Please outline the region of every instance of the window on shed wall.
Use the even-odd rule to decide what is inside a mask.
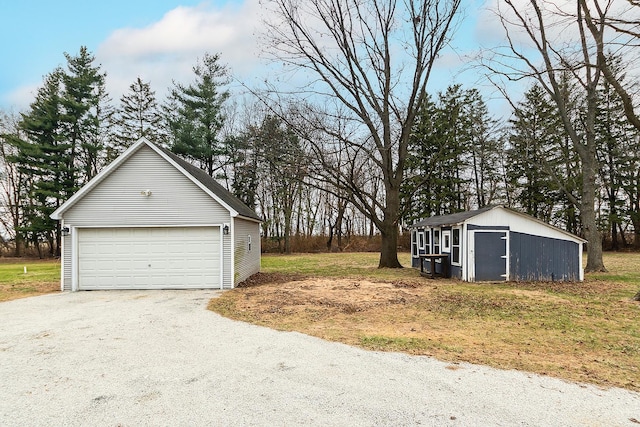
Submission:
[[[431,229],[427,229],[425,232],[425,251],[428,253],[432,252],[431,251],[430,241],[432,240],[430,239],[431,233]]]
[[[440,230],[438,229],[434,229],[433,232],[433,253],[435,254],[439,254],[441,253],[440,242]]]
[[[423,231],[419,231],[418,234],[418,247],[422,252],[425,248],[425,232]]]
[[[248,252],[252,251],[251,250],[251,248],[252,242],[251,235],[248,235],[247,238],[248,248]]]
[[[451,262],[456,265],[460,265],[460,246],[461,228],[453,228],[452,231],[451,254]]]
[[[447,230],[443,231],[442,232],[442,252],[445,253],[450,253],[451,249],[451,231]]]
[[[412,244],[411,242],[412,248],[412,255],[413,257],[417,257],[418,253],[418,244],[417,240],[418,232],[415,230],[413,230],[412,233]]]

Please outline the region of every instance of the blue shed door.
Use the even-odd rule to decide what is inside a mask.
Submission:
[[[507,268],[507,232],[475,232],[474,240],[475,260],[475,281],[502,281],[506,280]]]

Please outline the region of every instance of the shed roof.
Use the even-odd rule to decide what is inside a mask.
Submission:
[[[258,214],[252,209],[218,183],[215,179],[211,177],[204,171],[182,159],[173,153],[151,142],[144,138],[142,138],[106,167],[97,175],[57,209],[51,215],[51,219],[61,220],[64,212],[70,208],[121,165],[144,145],[148,146],[164,158],[177,169],[199,186],[207,193],[228,209],[232,214],[256,221],[263,221]]]
[[[447,215],[435,216],[427,218],[412,225],[410,228],[435,227],[459,225],[465,223],[469,220],[492,210],[497,209],[504,211],[516,216],[523,218],[528,221],[532,222],[556,231],[566,236],[575,241],[584,243],[588,242],[580,237],[545,222],[529,215],[519,212],[515,210],[498,205],[488,206],[475,210],[456,213]]]
[[[427,218],[412,225],[411,228],[424,227],[432,227],[454,225],[461,224],[467,220],[492,209],[497,206],[488,206],[483,208],[475,210],[455,213],[446,215],[435,216]]]

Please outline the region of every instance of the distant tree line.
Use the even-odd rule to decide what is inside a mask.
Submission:
[[[105,87],[106,74],[84,46],[76,56],[65,54],[67,64],[46,76],[30,107],[18,115],[3,114],[0,127],[3,238],[14,241],[15,256],[28,247],[59,255],[61,229],[48,215],[141,136],[165,147],[206,171],[264,217],[262,236],[277,243],[282,252],[290,252],[293,236],[326,236],[328,249],[344,249],[352,235],[382,236],[381,266],[397,267],[397,233],[418,219],[497,204],[508,206],[590,239],[589,247],[640,248],[640,140],[626,88],[623,58],[603,53],[598,66],[608,78],[597,78],[579,68],[593,69],[587,60],[572,65],[569,60],[548,58],[550,69],[525,80],[529,85],[522,100],[510,100],[513,112],[505,122],[493,117],[478,89],[453,85],[433,94],[426,93],[426,83],[437,54],[446,42],[460,1],[449,0],[443,10],[430,2],[417,2],[407,11],[414,56],[413,84],[395,93],[408,67],[394,71],[387,56],[394,49],[384,42],[394,35],[397,9],[360,4],[349,11],[340,10],[341,0],[321,2],[311,11],[327,23],[327,33],[338,45],[327,54],[314,43],[314,34],[300,24],[302,9],[290,9],[287,0],[270,1],[288,25],[272,24],[275,55],[288,60],[291,65],[313,70],[329,89],[310,88],[315,95],[328,97],[334,103],[315,104],[308,98],[286,98],[265,92],[238,101],[228,90],[230,72],[218,54],[204,54],[194,66],[191,82],[174,82],[166,99],[159,102],[150,83],[138,77],[118,102],[111,101]],[[577,21],[584,23],[584,5],[579,1]],[[373,24],[355,29],[351,26],[359,19]],[[591,265],[595,271],[605,267],[597,263],[597,249]],[[493,62],[486,67],[495,75],[501,74]],[[339,20],[346,13],[354,13],[353,20]],[[376,6],[387,3],[379,0],[370,3]]]

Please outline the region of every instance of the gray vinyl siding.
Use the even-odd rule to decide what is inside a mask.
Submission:
[[[63,259],[62,284],[63,291],[71,291],[71,259],[72,249],[71,236],[67,235],[62,237],[62,247],[63,251],[62,255]]]
[[[510,279],[526,281],[580,281],[580,245],[570,241],[537,236],[514,232],[510,232]]]
[[[260,233],[260,223],[245,220],[240,218],[235,218],[234,229],[235,250],[234,255],[235,269],[234,286],[246,279],[250,276],[260,271],[261,244]],[[249,250],[248,241],[248,236],[251,236],[251,247]]]
[[[149,147],[143,146],[64,213],[64,224],[75,227],[105,227],[219,225],[232,222],[230,212],[188,178]],[[231,261],[231,236],[223,236],[223,288],[233,288]],[[71,239],[67,238],[65,248],[64,288],[71,290]],[[140,193],[150,189],[151,195],[147,197]]]
[[[65,223],[75,226],[105,226],[200,225],[219,224],[230,221],[229,211],[214,200],[193,182],[147,146],[142,146],[139,150],[69,209],[64,214]],[[147,197],[140,193],[149,189],[152,194]]]

